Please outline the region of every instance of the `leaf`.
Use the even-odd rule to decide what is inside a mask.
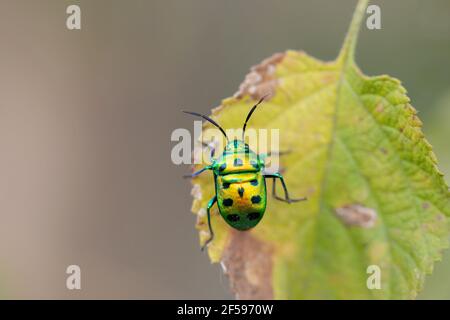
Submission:
[[[368,1],[363,0],[358,3],[348,34],[338,58],[331,62],[322,62],[302,52],[292,51],[276,54],[251,69],[235,96],[224,100],[221,106],[212,111],[212,117],[225,128],[239,128],[250,108],[264,93],[271,92],[271,96],[255,113],[249,124],[255,128],[280,129],[280,149],[293,151],[280,159],[288,187],[293,197],[307,196],[309,201],[291,204],[279,202],[269,195],[266,214],[259,225],[247,232],[232,230],[219,216],[216,206],[212,212],[212,223],[216,236],[208,249],[212,262],[220,262],[228,275],[233,290],[238,298],[315,299],[395,299],[414,298],[424,283],[424,274],[432,272],[434,261],[440,259],[442,249],[448,246],[450,206],[448,189],[436,165],[436,159],[421,130],[421,123],[400,81],[386,75],[369,77],[362,74],[353,60],[358,29]],[[205,210],[208,201],[214,194],[214,183],[211,175],[205,174],[193,180],[195,198],[192,209],[198,216],[201,244],[208,238]],[[381,271],[381,289],[369,290],[367,286],[367,267],[377,265]],[[205,131],[204,140],[209,139]]]

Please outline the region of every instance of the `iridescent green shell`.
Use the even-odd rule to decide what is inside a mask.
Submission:
[[[265,180],[262,171],[264,164],[259,158],[257,154],[250,150],[247,144],[239,140],[235,140],[228,143],[223,153],[219,159],[215,161],[213,166],[218,207],[221,215],[230,226],[239,230],[246,230],[255,227],[263,217],[266,207],[267,201]]]

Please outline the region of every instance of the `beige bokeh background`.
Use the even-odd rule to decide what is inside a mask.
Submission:
[[[190,213],[190,185],[180,177],[190,168],[173,166],[170,159],[172,129],[183,127],[192,129],[192,120],[179,112],[183,108],[206,112],[235,91],[249,67],[275,52],[287,49],[302,49],[319,58],[327,60],[336,57],[356,1],[314,0],[252,0],[242,1],[178,0],[122,0],[69,1],[53,0],[1,0],[0,8],[0,297],[9,298],[230,298],[226,279],[217,265],[211,266],[206,256],[199,251],[194,215]],[[362,30],[357,60],[366,74],[388,73],[401,79],[408,90],[414,106],[420,110],[428,138],[434,144],[443,171],[450,175],[450,151],[448,145],[450,111],[450,3],[445,0],[422,1],[418,0],[372,1],[382,7],[382,30],[374,31]],[[450,298],[450,256],[448,252],[442,263],[438,263],[435,274],[428,279],[422,298]],[[70,31],[65,28],[66,7],[71,4],[80,4],[82,12],[82,31]],[[82,270],[82,291],[67,291],[65,268],[71,264],[79,264]]]

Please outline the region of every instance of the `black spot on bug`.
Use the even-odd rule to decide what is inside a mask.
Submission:
[[[259,166],[257,162],[253,161],[250,162],[250,163],[255,169],[259,169]]]
[[[226,168],[226,163],[224,163],[220,165],[219,170],[220,171],[224,171]]]
[[[250,182],[252,186],[257,186],[258,185],[258,181],[259,180],[255,179],[251,181]]]
[[[260,217],[260,213],[258,212],[252,212],[248,214],[247,217],[250,220],[255,220],[259,218]]]
[[[222,203],[223,203],[224,206],[232,206],[233,204],[233,200],[229,198],[225,199],[224,199]]]
[[[252,196],[251,201],[253,204],[256,204],[261,202],[261,197],[258,195],[254,196]]]
[[[235,222],[240,220],[240,219],[239,215],[235,214],[229,214],[228,216],[227,214],[227,219],[232,222]]]
[[[234,165],[235,167],[242,166],[243,164],[243,163],[242,159],[238,158],[237,158],[235,159],[234,160]]]
[[[233,143],[234,143],[234,148],[237,148],[239,143],[238,140],[235,139]]]
[[[228,189],[230,187],[230,183],[228,182],[223,182],[222,185],[223,189]]]
[[[243,187],[239,187],[238,189],[238,193],[241,198],[242,198],[245,190]]]

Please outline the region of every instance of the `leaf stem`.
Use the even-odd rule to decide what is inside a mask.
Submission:
[[[341,60],[343,63],[354,62],[355,49],[357,41],[359,31],[361,23],[365,14],[366,9],[369,2],[369,0],[359,0],[355,10],[345,39],[337,60]]]

